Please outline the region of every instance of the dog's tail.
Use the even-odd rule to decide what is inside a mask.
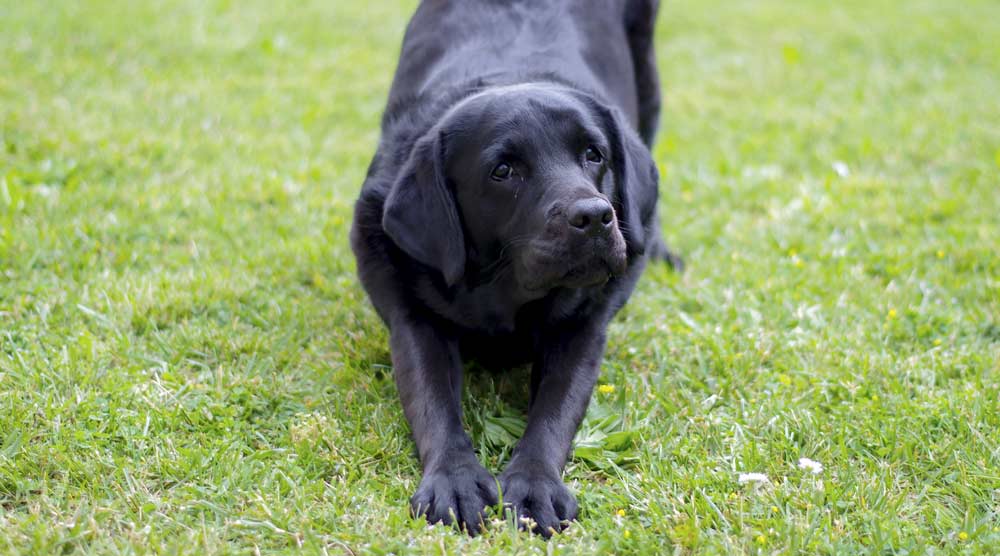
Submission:
[[[680,273],[684,271],[685,265],[683,258],[677,254],[667,246],[663,239],[657,234],[651,245],[647,249],[650,260],[666,262],[673,270]]]

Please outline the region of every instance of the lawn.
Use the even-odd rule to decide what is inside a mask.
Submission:
[[[602,378],[565,477],[583,507],[579,523],[547,544],[497,518],[487,534],[474,539],[409,518],[406,503],[421,477],[392,377],[386,333],[357,282],[347,236],[353,203],[378,137],[378,123],[412,1],[200,2],[40,2],[0,0],[0,553],[267,553],[366,554],[943,553],[996,554],[1000,546],[1000,6],[989,0],[665,1],[659,23],[658,50],[667,103],[654,155],[662,170],[661,208],[667,240],[687,258],[684,275],[653,267],[611,328]],[[499,472],[523,423],[526,375],[472,373],[466,404],[467,423],[486,468]],[[768,481],[739,481],[742,473],[762,473]],[[800,457],[821,463],[822,469],[799,468]]]

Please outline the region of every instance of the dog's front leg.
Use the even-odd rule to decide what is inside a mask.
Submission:
[[[483,525],[483,508],[497,503],[496,480],[479,462],[473,450],[471,440],[463,429],[461,410],[462,365],[456,340],[446,333],[416,319],[399,319],[392,324],[390,341],[395,377],[405,413],[413,434],[423,468],[423,475],[420,485],[410,501],[414,515],[425,515],[429,523],[454,523],[460,528],[465,527],[470,534],[476,534]]]
[[[532,369],[532,398],[526,430],[500,480],[504,504],[513,507],[519,518],[530,518],[536,522],[535,531],[547,537],[563,528],[567,522],[576,518],[578,506],[576,500],[561,480],[561,474],[569,454],[573,438],[585,412],[598,376],[605,343],[604,327],[588,326],[574,326],[552,331],[544,338],[541,352]]]

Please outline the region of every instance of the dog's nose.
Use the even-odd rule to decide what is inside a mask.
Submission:
[[[572,228],[590,235],[597,235],[606,231],[612,224],[614,215],[612,205],[607,201],[597,196],[573,202],[568,208],[567,213],[569,223]]]

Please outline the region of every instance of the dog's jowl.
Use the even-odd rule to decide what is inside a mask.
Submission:
[[[351,241],[364,287],[389,330],[394,374],[423,468],[423,477],[409,504],[431,522],[455,523],[474,534],[481,529],[484,509],[498,502],[498,483],[504,502],[546,537],[577,517],[577,502],[560,477],[599,373],[608,322],[628,299],[648,258],[679,262],[663,245],[656,214],[658,173],[649,150],[657,124],[660,102],[652,39],[657,0],[556,0],[549,2],[499,2],[483,0],[439,0],[422,2],[409,24],[383,120],[381,139],[356,206]],[[492,359],[502,353],[506,365],[532,365],[527,427],[504,470],[496,477],[479,462],[463,426],[460,404],[464,358]]]

